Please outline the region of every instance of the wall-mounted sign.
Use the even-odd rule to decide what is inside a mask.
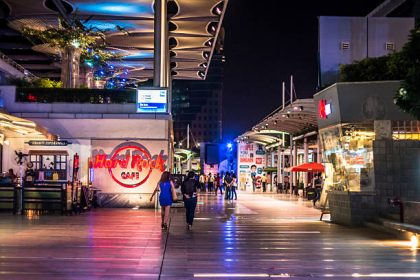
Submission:
[[[320,119],[327,119],[328,116],[331,115],[332,111],[331,110],[331,104],[326,102],[328,101],[324,99],[320,99],[318,105],[318,115]]]
[[[242,163],[253,163],[254,161],[254,148],[255,148],[253,144],[240,143],[239,148],[239,162]]]
[[[39,140],[31,140],[27,142],[28,145],[33,146],[66,146],[70,144],[71,144],[71,142],[65,141],[57,141]]]
[[[164,88],[158,88],[154,89],[137,89],[137,113],[167,113],[167,94],[168,90]]]
[[[103,168],[108,169],[108,173],[115,182],[126,188],[135,188],[145,183],[149,178],[153,170],[156,170],[162,172],[166,169],[166,165],[165,165],[167,158],[162,150],[158,155],[153,155],[143,146],[134,142],[128,142],[119,145],[109,154],[97,154],[94,158],[92,165],[94,169]]]

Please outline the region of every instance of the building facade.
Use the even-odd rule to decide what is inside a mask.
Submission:
[[[341,17],[321,16],[319,19],[319,87],[323,88],[336,82],[339,81],[339,69],[340,65],[350,64],[356,61],[359,61],[369,57],[378,57],[387,55],[400,50],[408,40],[410,32],[414,27],[414,18],[373,17]]]

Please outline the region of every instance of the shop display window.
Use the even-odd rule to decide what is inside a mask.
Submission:
[[[35,171],[35,175],[38,180],[67,180],[67,170],[68,156],[61,154],[30,154],[29,159],[33,166],[33,170]]]
[[[362,191],[373,191],[374,181],[373,156],[373,142],[375,135],[372,124],[344,124],[320,130],[320,137],[323,148],[323,156],[326,167],[326,176],[325,185],[331,189],[357,192]]]
[[[415,120],[412,120],[408,121],[393,121],[392,124],[392,138],[395,140],[416,140],[416,141],[420,140],[420,121]]]

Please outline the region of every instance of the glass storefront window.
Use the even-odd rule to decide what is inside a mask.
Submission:
[[[326,173],[325,186],[330,189],[349,191],[355,192],[364,191],[372,191],[374,184],[373,155],[373,142],[375,135],[373,129],[373,125],[360,124],[356,125],[348,124],[343,124],[320,130],[320,138],[323,149],[323,157],[326,168]]]

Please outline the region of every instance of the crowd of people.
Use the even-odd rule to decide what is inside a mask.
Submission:
[[[207,174],[201,173],[198,178],[199,182],[199,191],[211,193],[214,192],[216,196],[220,193],[220,195],[224,195],[225,199],[230,201],[237,200],[237,193],[236,191],[238,186],[237,183],[237,178],[236,174],[232,171],[233,172],[220,173],[216,173],[216,175],[212,174],[211,172]]]
[[[219,194],[229,201],[237,200],[237,178],[235,172],[227,172],[223,174],[218,174],[214,175],[210,172],[208,175],[201,173],[198,177],[193,171],[189,171],[186,177],[181,184],[181,190],[185,208],[186,230],[191,230],[193,224],[196,206],[197,206],[197,197],[199,192],[214,193],[217,197]],[[150,199],[151,202],[158,191],[159,193],[159,203],[161,207],[162,229],[167,230],[170,217],[170,208],[174,200],[177,200],[174,183],[169,172],[164,171]],[[312,178],[312,182],[308,185],[307,194],[307,198],[313,201],[314,204],[319,199],[322,186],[322,179],[321,174],[317,174]],[[288,176],[283,177],[283,183],[278,185],[276,175],[272,182],[277,188],[277,192],[283,193],[294,192],[294,188],[290,186],[290,181]],[[266,180],[262,180],[263,193],[266,191]],[[255,180],[253,180],[253,188],[255,192]]]

